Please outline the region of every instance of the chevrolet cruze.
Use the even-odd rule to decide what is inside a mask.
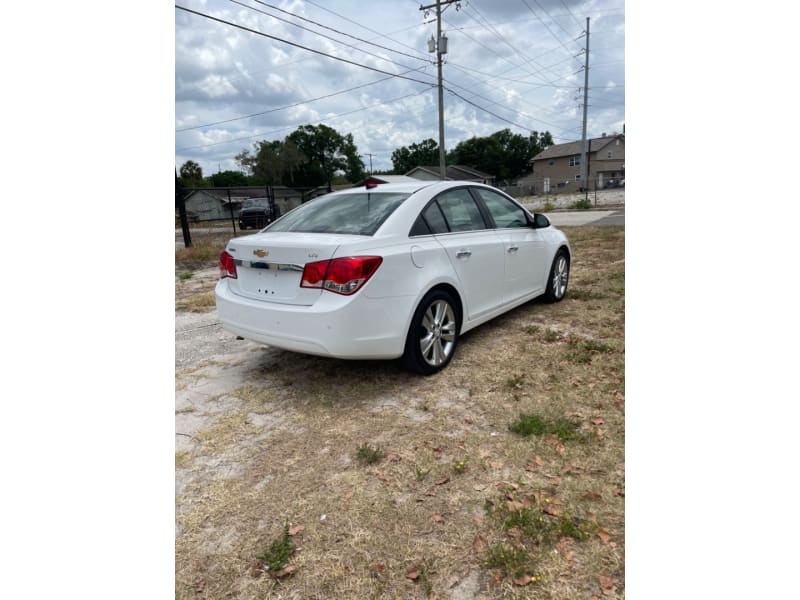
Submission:
[[[220,279],[216,287],[217,314],[225,330],[256,342],[296,352],[348,359],[401,359],[410,370],[427,375],[440,371],[452,360],[461,334],[540,295],[550,302],[560,301],[566,294],[572,255],[568,239],[541,214],[532,214],[500,190],[483,184],[448,181],[418,182],[353,188],[325,195],[296,208],[255,234],[231,239],[220,258]]]

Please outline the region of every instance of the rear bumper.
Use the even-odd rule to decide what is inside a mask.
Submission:
[[[414,297],[370,298],[360,292],[350,297],[323,291],[313,306],[298,306],[253,300],[234,294],[231,290],[226,279],[221,279],[215,288],[218,318],[226,331],[257,342],[284,349],[307,354],[352,359],[394,359],[402,355],[414,301]]]

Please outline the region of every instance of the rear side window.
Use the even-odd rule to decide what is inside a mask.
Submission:
[[[360,192],[340,195],[326,195],[302,205],[288,213],[268,227],[265,231],[275,231],[373,235],[383,223],[410,194],[401,193]]]
[[[524,210],[508,199],[501,195],[493,191],[481,188],[474,188],[474,190],[482,199],[493,219],[497,228],[515,228],[526,227],[528,222]]]
[[[459,189],[446,192],[437,197],[437,202],[448,226],[451,232],[480,230],[486,229],[486,225],[474,200],[467,189]]]

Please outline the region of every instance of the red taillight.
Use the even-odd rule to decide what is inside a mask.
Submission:
[[[237,278],[237,273],[234,257],[226,251],[221,252],[219,267],[221,278],[229,277],[232,278]]]
[[[301,287],[312,288],[319,288],[343,295],[351,295],[363,286],[376,271],[382,262],[382,258],[378,256],[363,256],[359,257],[350,257],[307,263],[304,268]]]

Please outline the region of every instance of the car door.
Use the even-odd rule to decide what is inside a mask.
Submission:
[[[429,222],[439,223],[434,226],[435,236],[445,249],[464,292],[464,321],[474,320],[503,304],[504,270],[504,247],[497,235],[488,225],[467,188],[459,188],[441,193],[427,208],[423,214]]]
[[[531,228],[524,209],[505,196],[490,189],[475,187],[471,189],[483,203],[494,222],[495,230],[502,240],[504,249],[504,301],[512,302],[526,295],[544,292],[547,265],[546,246],[544,238],[539,230]]]

